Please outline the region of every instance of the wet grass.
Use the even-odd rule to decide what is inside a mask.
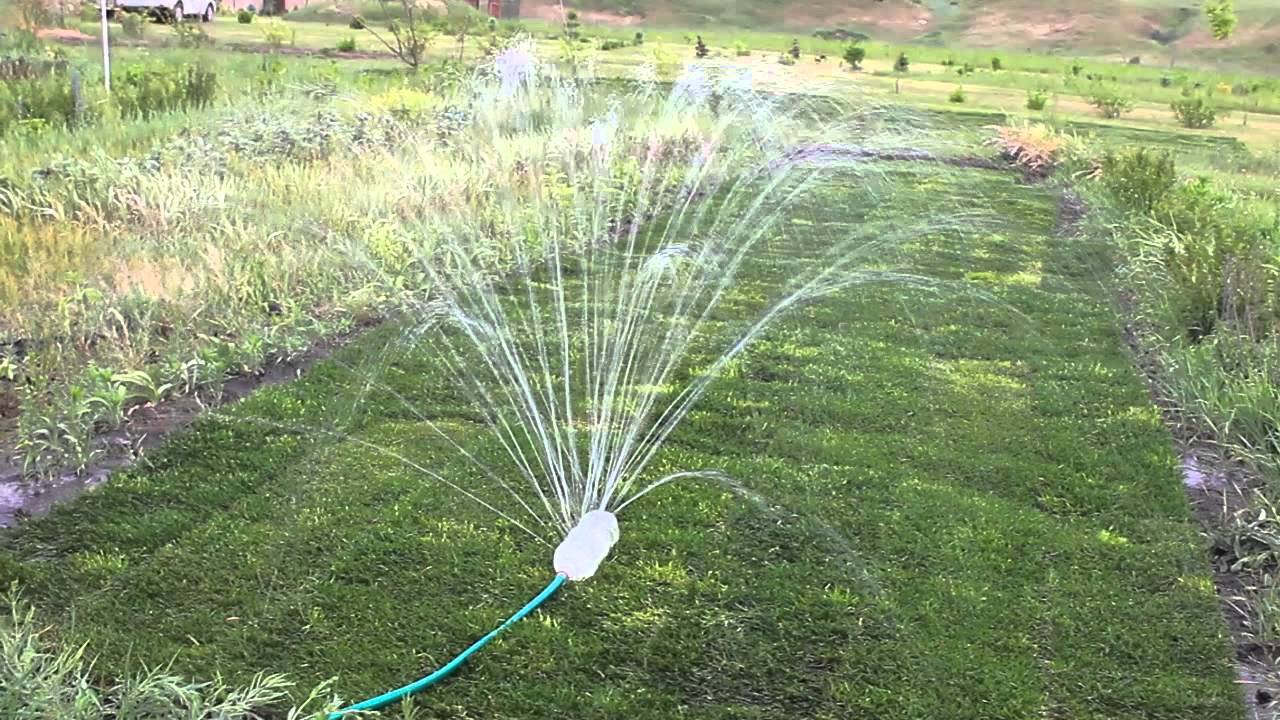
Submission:
[[[1050,191],[989,172],[900,167],[898,189],[873,214],[891,216],[925,204],[944,185],[1001,215],[992,228],[919,237],[904,249],[903,265],[943,281],[967,280],[988,293],[869,287],[829,298],[776,327],[723,378],[662,454],[657,469],[722,467],[762,499],[757,503],[717,484],[672,485],[623,513],[623,541],[595,580],[572,587],[422,701],[430,716],[461,718],[1237,718],[1241,714],[1226,635],[1177,475],[1171,441],[1126,355],[1103,287],[1105,258],[1086,240],[1055,234],[1056,199]],[[397,332],[387,327],[294,384],[259,393],[223,417],[209,417],[136,470],[6,540],[0,554],[0,585],[17,579],[66,643],[88,642],[104,676],[176,657],[175,669],[197,676],[279,670],[308,683],[336,675],[349,696],[382,691],[436,667],[527,599],[549,579],[550,549],[353,438],[396,450],[451,479],[483,483],[391,394],[377,390],[356,407],[334,402],[356,385],[349,371],[379,361]],[[735,292],[745,305],[789,278],[796,254],[818,251],[863,217],[842,205],[839,182],[814,189],[772,257],[753,266]],[[419,410],[446,423],[477,455],[497,457],[429,353],[397,357],[381,379]],[[263,421],[297,427],[342,426],[351,437],[277,429]]]

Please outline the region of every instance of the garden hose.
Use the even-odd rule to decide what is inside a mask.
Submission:
[[[379,710],[408,696],[422,691],[449,676],[471,656],[503,632],[532,612],[556,592],[569,578],[566,573],[557,573],[553,580],[536,596],[517,612],[496,628],[474,643],[448,663],[431,674],[412,683],[329,714],[329,720],[339,720],[350,713]]]

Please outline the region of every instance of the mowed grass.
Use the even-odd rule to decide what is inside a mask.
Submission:
[[[937,278],[936,288],[864,287],[830,297],[788,318],[734,365],[663,451],[655,472],[713,467],[727,470],[747,491],[706,482],[669,486],[623,513],[621,542],[597,578],[568,589],[421,701],[430,716],[457,718],[1157,718],[1238,719],[1240,699],[1204,553],[1180,487],[1171,442],[1126,353],[1098,273],[1106,261],[1088,240],[1057,235],[1055,193],[997,173],[897,165],[895,192],[865,214],[843,205],[840,178],[813,190],[766,255],[736,285],[730,308],[755,305],[795,274],[797,259],[820,251],[856,224],[910,212],[942,194],[994,212],[998,220],[912,239],[894,265]],[[390,449],[481,492],[484,484],[414,413],[432,416],[481,459],[501,460],[431,353],[393,354],[399,330],[384,327],[293,384],[259,393],[222,417],[210,417],[135,470],[8,539],[0,553],[0,584],[18,581],[65,643],[88,642],[102,676],[174,659],[175,669],[199,677],[273,669],[310,683],[337,675],[342,693],[361,697],[416,678],[447,660],[535,593],[550,577],[550,549],[371,446]],[[357,406],[342,400],[389,357],[378,387]]]

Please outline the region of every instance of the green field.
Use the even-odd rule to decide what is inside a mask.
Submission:
[[[34,615],[0,613],[0,718],[124,720],[127,695],[139,686],[166,697],[147,718],[280,719],[315,686],[351,701],[409,682],[439,667],[547,584],[560,527],[534,525],[543,543],[448,484],[489,500],[518,478],[519,456],[492,434],[445,339],[490,332],[497,320],[444,330],[454,273],[474,264],[511,299],[563,284],[574,317],[600,305],[581,294],[592,266],[529,260],[635,236],[662,273],[725,262],[713,241],[764,231],[668,384],[621,378],[641,396],[670,396],[714,369],[725,344],[809,272],[841,267],[841,289],[798,305],[731,363],[637,481],[686,470],[721,469],[728,479],[676,481],[621,511],[622,540],[595,579],[572,585],[396,718],[1047,718],[1225,720],[1280,692],[1280,523],[1271,509],[1280,495],[1280,79],[1264,70],[1271,4],[1240,0],[1240,35],[1213,60],[1191,18],[1175,70],[1163,44],[1132,38],[1134,12],[1163,28],[1179,15],[1173,2],[1116,3],[1114,33],[1081,40],[1105,7],[1068,0],[1072,41],[995,45],[973,33],[1002,12],[1014,26],[1036,10],[1028,1],[886,3],[865,22],[826,0],[782,16],[776,3],[588,1],[578,41],[547,15],[457,39],[439,27],[414,71],[321,4],[276,21],[220,16],[199,44],[158,23],[127,39],[116,22],[112,95],[105,93],[98,45],[0,34],[0,522],[19,491],[90,477],[116,461],[130,465],[74,501],[0,532],[0,587],[12,587]],[[284,673],[293,695],[222,716],[190,708],[220,689],[132,679],[158,667],[190,680],[253,684],[256,672]],[[1220,452],[1223,487],[1184,487],[1184,457]],[[861,70],[840,64],[847,43],[808,34],[838,26],[871,32]],[[1170,104],[1201,96],[1218,112],[1210,128],[1181,128]],[[1090,101],[1102,88],[1125,94],[1133,106],[1108,119]],[[262,375],[285,381],[223,406],[219,396]],[[525,49],[542,60],[537,73],[512,75]],[[591,12],[648,14],[636,28]],[[594,340],[565,336],[567,363]],[[184,412],[200,419],[159,441]],[[778,167],[814,169],[803,183]]]
[[[973,280],[991,299],[888,287],[843,293],[790,319],[747,354],[661,455],[659,469],[721,467],[763,498],[759,504],[711,484],[674,485],[623,515],[623,545],[599,577],[570,591],[422,703],[428,714],[475,718],[589,716],[674,717],[1027,717],[1047,712],[1098,718],[1235,718],[1240,713],[1223,629],[1181,492],[1169,440],[1119,342],[1108,302],[1090,283],[1096,248],[1055,232],[1056,196],[997,173],[888,166],[893,199],[868,215],[838,176],[796,208],[781,244],[734,289],[735,305],[767,293],[790,274],[788,265],[859,223],[895,216],[932,199],[988,204],[1001,218],[980,230],[915,237],[896,262],[942,280]],[[95,671],[109,675],[171,658],[183,673],[282,671],[309,683],[337,675],[346,695],[378,692],[435,666],[530,595],[547,577],[548,552],[480,508],[361,444],[385,445],[448,477],[466,477],[468,468],[396,399],[446,422],[473,454],[493,456],[432,353],[396,355],[385,391],[360,407],[352,441],[264,429],[264,423],[321,427],[334,395],[397,334],[380,331],[290,387],[267,391],[174,442],[147,464],[45,521],[28,523],[1,555],[0,580],[17,580],[69,643],[87,642],[100,655]]]

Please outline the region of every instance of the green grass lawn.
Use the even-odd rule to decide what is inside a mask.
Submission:
[[[596,579],[571,587],[422,701],[431,716],[458,718],[1102,718],[1233,719],[1241,715],[1226,632],[1177,474],[1172,443],[1133,368],[1099,277],[1107,272],[1098,249],[1085,239],[1057,236],[1055,193],[994,172],[888,167],[895,190],[865,215],[848,206],[840,178],[814,189],[789,221],[772,254],[749,267],[728,307],[749,306],[791,277],[796,257],[819,251],[858,223],[898,216],[944,195],[998,214],[985,227],[913,238],[894,263],[945,281],[967,280],[986,292],[869,287],[833,296],[778,325],[722,379],[661,454],[656,471],[721,467],[759,496],[755,501],[716,484],[671,485],[622,514],[622,541]],[[103,677],[172,659],[177,670],[199,677],[273,669],[310,683],[334,676],[347,697],[382,691],[432,670],[515,609],[550,579],[550,551],[490,514],[355,439],[393,449],[449,478],[477,486],[470,468],[393,396],[454,429],[460,442],[479,457],[499,457],[429,351],[397,355],[380,379],[390,387],[339,413],[356,369],[375,365],[398,332],[384,327],[296,383],[265,391],[173,441],[145,465],[3,541],[0,586],[16,579],[65,643],[88,643]],[[339,416],[349,437],[274,427],[330,427]]]

